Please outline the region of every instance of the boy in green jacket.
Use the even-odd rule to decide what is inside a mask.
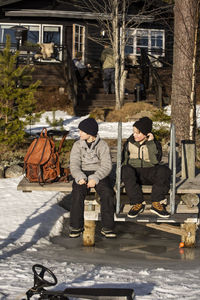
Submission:
[[[80,139],[75,142],[70,153],[70,168],[72,176],[74,179],[72,187],[72,204],[70,212],[70,222],[71,230],[69,236],[72,238],[79,237],[84,229],[84,200],[90,188],[95,188],[96,192],[100,195],[101,209],[101,219],[102,225],[101,234],[108,238],[113,238],[117,235],[113,232],[114,226],[114,193],[108,176],[110,173],[112,168],[112,164],[109,146],[104,140],[101,140],[98,134],[98,125],[95,119],[91,118],[88,118],[80,122],[78,127],[80,131]]]
[[[152,200],[151,212],[152,212],[163,218],[167,218],[171,215],[167,211],[163,203],[166,202],[165,196],[168,192],[170,187],[170,183],[171,171],[167,166],[159,164],[162,156],[162,149],[160,143],[156,140],[151,132],[152,130],[152,120],[147,117],[141,118],[133,124],[133,134],[128,139],[123,147],[122,158],[122,180],[125,186],[126,192],[132,206],[127,216],[131,218],[137,217],[139,213],[143,212],[145,206],[143,203],[143,195],[141,185],[152,185],[151,202]]]

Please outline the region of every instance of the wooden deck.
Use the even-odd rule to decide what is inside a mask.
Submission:
[[[126,222],[136,222],[155,229],[175,234],[181,236],[181,241],[183,241],[186,247],[192,247],[195,245],[196,237],[196,233],[199,223],[199,204],[191,207],[181,202],[176,203],[175,208],[175,213],[168,218],[162,218],[153,214],[150,210],[151,204],[146,204],[144,212],[140,214],[135,218],[132,219],[127,217],[127,213],[131,207],[131,205],[127,203],[127,196],[123,187],[121,190],[121,196],[120,213],[115,215],[115,221]],[[101,220],[100,207],[98,199],[94,200],[94,189],[91,189],[92,194],[89,201],[86,198],[84,216],[85,224],[85,230],[83,236],[83,246],[93,246],[95,242],[95,221]],[[70,193],[72,189],[72,182],[67,183],[63,182],[56,182],[49,184],[41,185],[37,183],[31,183],[24,177],[17,186],[17,190],[25,192],[40,191],[53,191]],[[193,179],[189,179],[176,182],[176,194],[184,195],[189,194],[200,194],[200,175],[199,175]],[[152,186],[142,186],[143,193],[147,194],[151,194]],[[166,210],[170,211],[170,206],[168,205]],[[93,231],[90,229],[93,228]]]

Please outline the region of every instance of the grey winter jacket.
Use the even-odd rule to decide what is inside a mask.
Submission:
[[[111,172],[112,166],[110,151],[108,144],[104,141],[100,139],[98,134],[96,140],[92,143],[90,149],[85,140],[80,139],[74,143],[70,155],[70,167],[71,173],[77,184],[81,179],[89,180],[94,179],[97,184]],[[94,171],[94,173],[87,178],[84,171]]]

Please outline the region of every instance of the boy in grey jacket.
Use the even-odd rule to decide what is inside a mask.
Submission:
[[[74,179],[72,188],[72,204],[70,212],[70,223],[71,231],[69,235],[72,238],[80,236],[84,229],[84,201],[88,191],[91,188],[95,188],[100,197],[101,203],[101,211],[102,227],[101,234],[108,238],[116,237],[116,235],[113,231],[114,227],[114,192],[110,184],[110,181],[108,176],[112,168],[112,164],[110,150],[106,142],[100,139],[98,132],[98,125],[94,118],[88,118],[79,123],[78,127],[80,131],[80,139],[75,142],[70,153],[70,168],[72,176]]]

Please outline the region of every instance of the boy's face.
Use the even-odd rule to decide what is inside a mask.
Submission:
[[[88,134],[83,131],[79,130],[80,139],[83,140],[90,140],[92,136]]]
[[[143,141],[146,137],[146,135],[145,135],[141,132],[135,127],[133,125],[133,134],[135,141],[139,142]]]

